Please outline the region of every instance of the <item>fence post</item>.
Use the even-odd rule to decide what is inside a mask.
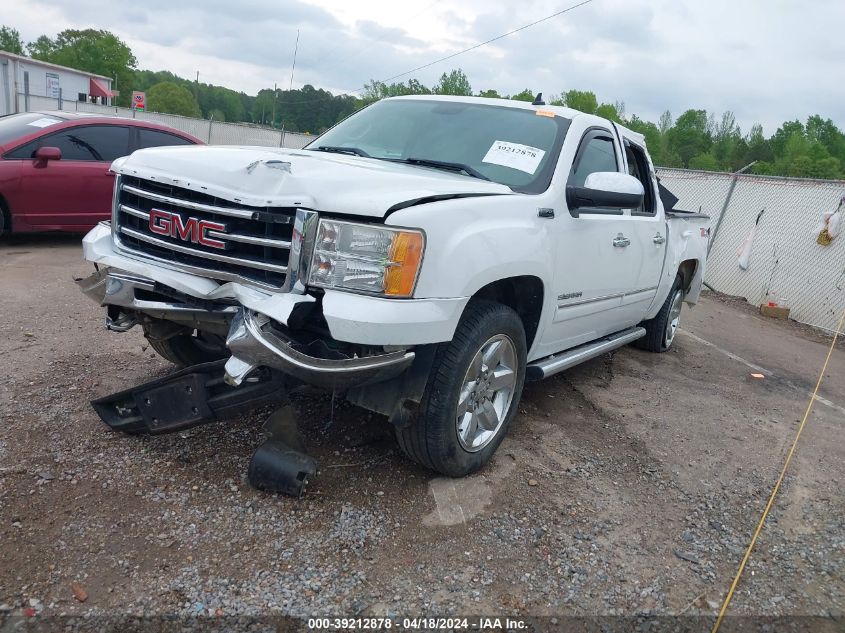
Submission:
[[[60,112],[63,108],[63,104],[62,89],[60,86],[58,94],[58,109]]]
[[[213,111],[210,115],[208,129],[208,133],[207,144],[211,144],[212,131],[213,119]]]
[[[712,248],[721,225],[723,221],[734,192],[739,176],[740,175],[752,167],[757,161],[756,160],[733,173],[733,177],[728,191],[718,220],[715,227],[713,228],[708,245],[707,253],[708,257]]]
[[[24,106],[25,112],[30,112],[30,104],[29,81],[29,72],[24,70]]]

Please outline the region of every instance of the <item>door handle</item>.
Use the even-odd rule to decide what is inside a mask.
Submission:
[[[664,237],[659,233],[654,236],[653,241],[656,244],[661,244],[665,243],[666,239],[665,237]]]
[[[629,239],[622,234],[620,232],[613,240],[613,247],[627,247],[631,243]]]

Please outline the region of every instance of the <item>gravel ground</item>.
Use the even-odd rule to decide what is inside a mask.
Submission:
[[[3,614],[35,618],[129,616],[203,616],[204,629],[223,622],[232,630],[253,617],[479,615],[549,618],[535,622],[554,628],[573,616],[703,616],[695,625],[707,628],[727,590],[784,459],[825,354],[827,340],[805,327],[763,319],[742,302],[708,294],[694,310],[685,309],[682,332],[671,352],[658,356],[627,348],[527,388],[518,417],[491,465],[461,481],[436,477],[402,458],[384,419],[318,392],[300,392],[292,398],[309,449],[322,469],[302,500],[256,492],[245,481],[245,471],[269,410],[163,437],[129,437],[109,432],[90,409],[89,400],[168,372],[170,367],[151,352],[139,332],[106,333],[100,310],[79,294],[70,277],[88,273],[74,238],[16,238],[0,244],[0,308],[4,316],[0,344],[0,631]],[[731,615],[820,617],[812,626],[842,631],[845,606],[845,448],[843,444],[845,352],[837,348],[816,405],[783,488],[732,602]],[[769,370],[766,379],[752,379],[749,363]]]

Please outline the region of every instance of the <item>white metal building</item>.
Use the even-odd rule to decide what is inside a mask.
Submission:
[[[0,116],[28,110],[27,101],[31,96],[56,100],[56,109],[60,109],[59,100],[111,105],[111,100],[118,94],[112,90],[112,79],[107,77],[57,65],[10,53],[0,50]]]

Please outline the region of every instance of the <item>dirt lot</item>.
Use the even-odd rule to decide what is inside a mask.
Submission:
[[[120,335],[103,330],[101,310],[79,294],[70,277],[88,273],[76,239],[41,237],[0,242],[0,609],[4,613],[49,615],[382,615],[645,616],[658,614],[713,615],[729,585],[793,437],[826,352],[826,340],[801,326],[762,319],[745,303],[709,295],[683,317],[683,330],[670,354],[652,355],[629,347],[526,389],[518,418],[491,466],[464,480],[440,479],[404,460],[383,419],[360,410],[317,393],[298,394],[294,399],[311,451],[321,462],[321,473],[302,500],[257,493],[244,480],[267,411],[173,435],[141,438],[110,433],[94,414],[88,400],[168,372],[169,366],[153,354],[138,331]],[[837,349],[783,489],[731,606],[732,615],[816,615],[840,631],[845,607],[845,380],[845,351]],[[749,376],[759,366],[768,375],[762,380]]]

